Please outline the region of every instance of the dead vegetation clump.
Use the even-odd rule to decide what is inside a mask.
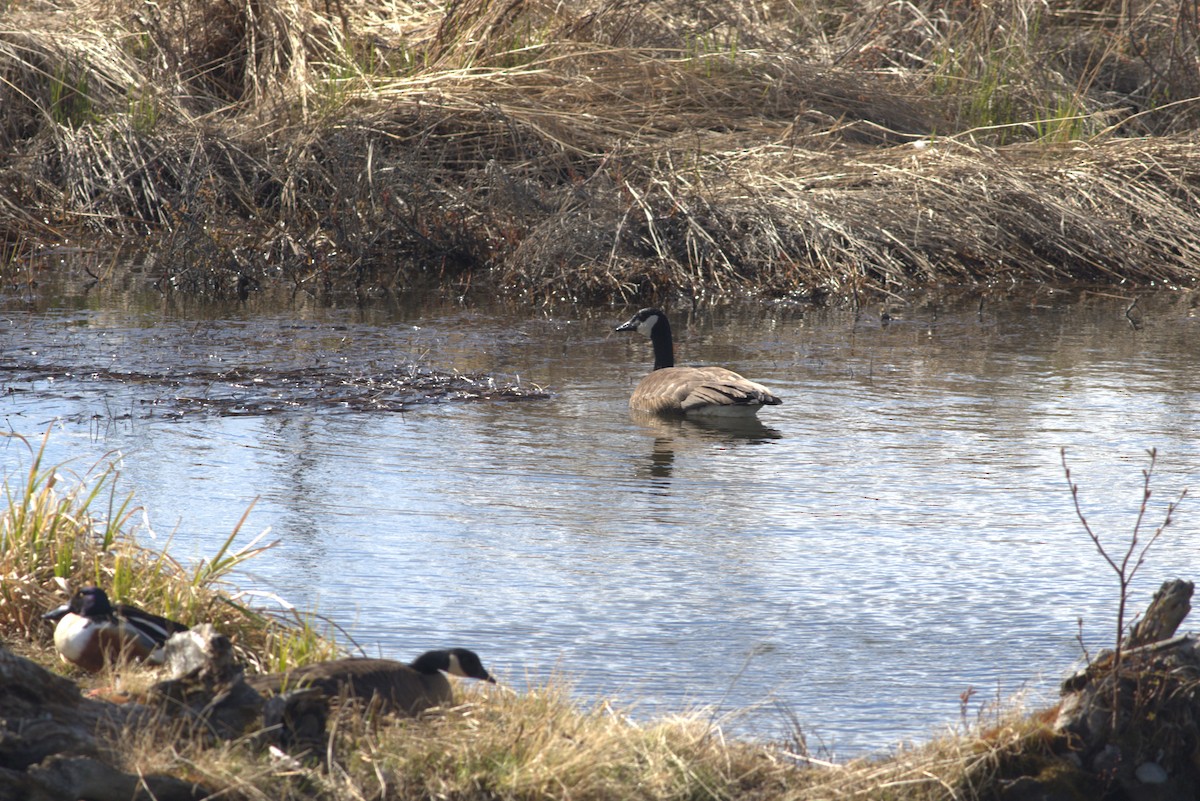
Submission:
[[[20,266],[37,243],[77,236],[79,228],[160,254],[169,266],[160,290],[237,296],[274,281],[314,290],[401,288],[429,280],[522,293],[538,300],[766,292],[774,294],[893,292],[931,283],[1108,280],[1189,283],[1195,278],[1195,127],[1200,118],[1197,46],[1184,9],[1156,2],[1139,9],[1093,4],[1051,8],[1026,0],[994,4],[882,4],[869,0],[833,6],[600,2],[577,4],[467,0],[438,4],[367,0],[349,2],[185,0],[147,5],[118,0],[32,4],[13,0],[0,13],[0,153],[0,236],[8,264]]]
[[[702,798],[775,800],[857,798],[904,801],[994,799],[1012,780],[1003,778],[1017,752],[1046,753],[1038,725],[1016,724],[981,735],[942,738],[931,744],[882,757],[835,763],[804,759],[780,746],[729,740],[702,712],[639,724],[603,703],[583,710],[569,698],[560,684],[517,693],[467,688],[455,707],[428,713],[417,720],[371,718],[355,707],[335,713],[323,767],[278,764],[271,770],[252,751],[240,746],[187,754],[188,761],[209,787],[227,787],[238,797],[253,799],[446,798],[469,799],[573,799],[577,800]],[[160,746],[142,752],[141,771],[179,772],[181,755],[164,751]]]

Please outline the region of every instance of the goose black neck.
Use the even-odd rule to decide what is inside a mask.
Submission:
[[[429,675],[438,673],[439,671],[448,669],[450,663],[448,651],[438,650],[436,651],[429,651],[422,654],[410,663],[409,666],[420,673]]]
[[[660,315],[651,332],[651,338],[655,357],[654,370],[674,367],[673,337],[670,325],[666,317]]]

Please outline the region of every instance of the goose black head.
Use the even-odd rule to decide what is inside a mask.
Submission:
[[[635,331],[652,340],[655,358],[654,370],[674,367],[674,350],[671,326],[664,312],[657,308],[644,308],[636,313],[631,319],[617,327],[615,331]]]
[[[440,670],[450,674],[495,683],[494,679],[484,667],[478,655],[469,649],[461,648],[454,648],[446,650],[437,650],[424,653],[409,665],[420,673],[432,673]]]
[[[665,314],[658,308],[644,308],[636,313],[631,319],[615,328],[616,331],[635,331],[652,340],[655,336],[661,336],[664,331],[670,336],[670,325]]]

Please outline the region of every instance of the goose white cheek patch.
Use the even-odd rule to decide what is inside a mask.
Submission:
[[[651,332],[659,319],[657,315],[653,315],[638,325],[637,331],[644,336],[649,338],[651,336]]]

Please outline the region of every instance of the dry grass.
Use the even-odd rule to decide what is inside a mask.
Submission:
[[[561,683],[517,695],[502,688],[460,687],[460,705],[415,719],[365,718],[359,709],[345,709],[331,721],[332,736],[321,767],[265,756],[240,742],[204,749],[130,735],[131,768],[180,775],[249,801],[436,798],[493,800],[658,801],[669,799],[754,799],[778,801],[857,798],[902,801],[965,801],[994,798],[1000,781],[1029,771],[1045,780],[1056,769],[1045,725],[1016,716],[985,732],[941,738],[931,744],[879,758],[832,763],[806,759],[782,746],[728,741],[703,713],[637,724],[603,703],[586,710],[571,701]]]
[[[309,289],[400,288],[428,280],[501,289],[543,300],[690,294],[891,292],[933,282],[1116,280],[1182,283],[1194,281],[1198,245],[1194,130],[1200,118],[1200,64],[1188,7],[1158,2],[1049,8],[1037,2],[893,4],[864,0],[825,5],[603,1],[563,4],[526,0],[457,0],[449,3],[177,0],[147,5],[111,0],[49,3],[9,0],[0,11],[0,164],[0,236],[9,275],[19,272],[36,242],[67,237],[83,225],[95,235],[133,236],[157,257],[161,290],[241,295],[271,280]]]

